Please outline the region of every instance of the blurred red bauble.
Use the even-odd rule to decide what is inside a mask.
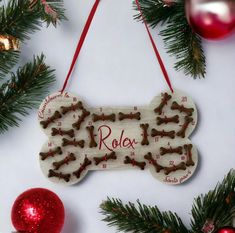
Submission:
[[[185,3],[186,16],[189,23],[195,32],[205,39],[210,39],[215,40],[222,39],[230,35],[235,29],[235,0],[186,0]]]
[[[20,232],[35,233],[60,233],[63,227],[65,215],[64,211],[64,207],[62,202],[56,194],[46,189],[38,188],[34,188],[36,189],[31,189],[21,194],[16,200],[13,205],[12,210],[11,216],[12,222],[16,230]]]
[[[224,227],[222,228],[221,228],[217,231],[214,233],[235,233],[235,228],[231,227]]]

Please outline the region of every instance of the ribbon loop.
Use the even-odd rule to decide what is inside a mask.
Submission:
[[[74,55],[73,58],[70,68],[62,88],[61,91],[62,94],[66,88],[68,82],[73,70],[79,55],[84,42],[88,32],[93,19],[99,4],[100,0],[96,0],[92,8],[85,25],[83,30],[79,41]],[[146,21],[143,15],[140,4],[139,5],[139,0],[135,0],[137,6],[139,11],[140,11],[141,18],[145,26],[152,45],[154,51],[165,79],[167,84],[170,89],[172,93],[174,92],[171,84],[170,79],[162,59],[156,45],[149,29]]]

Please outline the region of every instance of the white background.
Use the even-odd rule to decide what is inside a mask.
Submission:
[[[215,186],[231,168],[235,167],[235,90],[235,35],[221,42],[204,42],[204,47],[207,58],[207,79],[195,80],[173,69],[174,58],[169,57],[165,50],[161,39],[154,30],[154,37],[170,75],[174,87],[188,93],[194,100],[198,108],[200,120],[197,129],[192,138],[200,153],[200,165],[195,175],[185,184],[178,186],[167,186],[155,180],[148,171],[117,171],[93,172],[80,184],[70,187],[64,187],[52,183],[43,176],[40,170],[38,160],[38,154],[42,145],[46,139],[37,122],[37,112],[33,111],[23,121],[19,128],[14,128],[0,137],[0,233],[8,233],[14,230],[10,217],[11,206],[18,195],[30,187],[42,187],[47,188],[57,193],[63,201],[66,209],[66,220],[63,233],[92,233],[115,232],[115,228],[108,228],[105,223],[101,221],[102,217],[99,206],[107,196],[120,198],[124,201],[134,201],[138,199],[145,204],[158,205],[161,210],[169,210],[176,211],[186,224],[190,224],[190,214],[193,198]],[[72,77],[68,90],[78,94],[91,106],[114,105],[139,105],[148,104],[155,95],[167,88],[143,25],[133,20],[134,11],[131,0],[102,0]],[[56,69],[57,82],[51,90],[53,92],[61,88],[64,79],[66,75],[78,40],[90,9],[94,1],[68,0],[65,4],[69,21],[61,23],[56,30],[52,27],[44,29],[33,36],[30,42],[23,46],[22,64],[32,58],[33,54],[39,54],[43,52],[47,57],[47,63]]]

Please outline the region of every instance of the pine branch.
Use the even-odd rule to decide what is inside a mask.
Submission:
[[[41,13],[40,11],[34,11],[30,10],[30,2],[27,0],[21,1],[23,0],[10,0],[6,8],[4,7],[3,6],[3,11],[1,15],[0,16],[0,33],[4,35],[5,34],[7,34],[15,37],[23,41],[26,39],[29,39],[29,34],[31,34],[40,29],[41,23],[40,19]]]
[[[206,72],[206,60],[202,46],[202,41],[200,37],[194,32],[188,23],[185,14],[185,8],[184,4],[185,0],[180,0],[168,6],[167,7],[164,0],[139,0],[143,14],[146,20],[150,26],[154,27],[158,25],[159,23],[166,24],[166,28],[160,31],[160,35],[162,35],[168,53],[175,56],[177,60],[175,64],[175,70],[183,70],[186,75],[190,75],[195,78],[199,77],[204,77]],[[136,18],[140,18],[139,14]]]
[[[42,55],[39,57],[34,58],[33,62],[29,62],[23,67],[18,69],[16,73],[11,75],[11,79],[0,87],[0,133],[3,133],[8,130],[9,127],[17,126],[21,120],[21,116],[27,115],[29,110],[38,106],[42,98],[44,98],[50,85],[54,82],[55,78],[53,72],[44,62],[44,56]]]
[[[23,41],[26,39],[29,39],[29,35],[39,29],[41,25],[40,20],[40,12],[34,12],[29,9],[29,0],[20,1],[22,0],[10,0],[7,6],[1,7],[0,14],[0,35],[10,35],[15,37]],[[3,76],[10,72],[10,71],[18,61],[19,56],[19,52],[0,51],[0,78],[3,78]]]
[[[0,34],[7,34],[15,37],[23,41],[26,39],[29,39],[29,35],[40,29],[42,19],[46,21],[55,25],[55,19],[50,16],[45,10],[45,5],[42,4],[40,0],[37,0],[34,6],[29,0],[10,0],[6,8],[3,6],[0,18]],[[57,15],[57,20],[65,19],[63,4],[62,0],[58,0],[56,1],[54,0],[47,4],[50,6],[56,11]]]
[[[193,232],[198,233],[203,233],[202,229],[209,223],[215,226],[214,233],[218,228],[226,226],[232,226],[232,221],[235,216],[235,171],[231,170],[227,176],[225,177],[223,181],[216,186],[214,190],[209,191],[207,194],[199,196],[195,200],[193,205],[192,212],[193,219],[191,222]]]
[[[184,1],[178,1],[178,6],[176,15],[171,20],[167,26],[168,27],[160,32],[163,37],[168,53],[174,55],[178,60],[175,65],[176,70],[180,70],[183,69],[186,75],[190,75],[194,77],[194,78],[199,77],[205,77],[206,67],[205,58],[202,46],[202,41],[200,37],[193,31],[190,25],[189,25],[185,16]]]
[[[29,36],[40,29],[42,25],[42,21],[46,21],[48,26],[51,22],[56,27],[57,22],[66,19],[65,14],[64,16],[63,0],[52,0],[49,2],[47,2],[49,7],[55,13],[51,13],[41,1],[41,0],[32,1],[28,0],[10,0],[7,6],[2,6],[0,9],[0,35],[10,35],[15,37],[23,42],[31,37]],[[18,61],[19,56],[19,52],[4,51],[0,51],[0,79],[4,77],[14,66]]]
[[[9,73],[12,68],[17,62],[19,58],[19,52],[17,51],[4,51],[0,52],[0,80],[7,74]]]
[[[56,27],[58,21],[67,20],[66,15],[65,17],[65,12],[63,0],[49,0],[47,3],[49,7],[50,7],[52,11],[50,14],[46,12],[45,7],[44,5],[40,4],[39,3],[39,7],[41,10],[42,14],[41,19],[47,23],[47,25],[48,27],[51,23]]]
[[[177,10],[177,3],[172,4],[169,6],[167,6],[165,2],[161,0],[139,0],[140,6],[141,4],[141,9],[145,18],[146,22],[152,27],[154,27],[161,23],[161,25],[162,25],[172,20],[170,19],[176,14]],[[135,15],[135,19],[141,20],[141,15],[138,13],[139,14]],[[139,11],[135,3],[134,1],[134,6],[135,10]]]
[[[107,222],[109,226],[116,226],[119,232],[121,231],[125,232],[142,233],[187,233],[189,232],[184,225],[181,220],[177,215],[170,212],[165,212],[161,213],[157,207],[152,207],[140,204],[139,200],[137,208],[133,203],[129,203],[124,205],[121,200],[117,199],[109,199],[108,197],[107,201],[103,202],[101,206],[102,211],[101,212],[105,217],[103,221]]]

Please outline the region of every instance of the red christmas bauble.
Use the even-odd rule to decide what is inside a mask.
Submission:
[[[231,227],[225,227],[221,228],[217,231],[215,232],[218,233],[235,233],[235,228]]]
[[[212,40],[222,39],[230,35],[235,29],[235,0],[186,0],[185,3],[186,16],[189,23],[195,32],[199,34],[202,37],[206,39],[214,39]]]
[[[40,188],[35,188],[27,191],[21,194],[16,200],[13,205],[12,210],[11,216],[12,222],[16,230],[20,232],[35,233],[60,233],[62,229],[64,222],[65,215],[64,211],[64,207],[62,202],[56,194],[46,189]]]

